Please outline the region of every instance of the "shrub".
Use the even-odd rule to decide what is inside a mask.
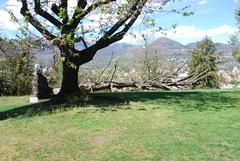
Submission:
[[[30,52],[25,52],[22,50],[18,50],[20,53],[16,53],[8,52],[11,50],[5,50],[4,53],[0,59],[0,95],[23,95],[30,94],[32,89],[32,76],[31,59]]]

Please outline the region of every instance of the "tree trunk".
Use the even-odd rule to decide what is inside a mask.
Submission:
[[[60,94],[71,94],[75,93],[79,91],[78,82],[78,75],[79,65],[74,64],[73,62],[68,62],[70,61],[66,60],[63,63],[63,68],[62,83],[61,87]]]

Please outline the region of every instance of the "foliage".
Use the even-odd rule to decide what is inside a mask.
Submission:
[[[240,33],[239,28],[240,30],[240,9],[238,9],[237,11],[236,9],[235,16],[238,26],[238,31],[234,34],[230,36],[230,42],[229,42],[231,46],[232,50],[232,54],[235,59],[239,64],[240,62],[240,40],[239,42]]]
[[[239,84],[240,86],[240,81],[235,79],[234,79],[230,81],[230,84],[234,85],[236,88]]]
[[[21,109],[25,107],[28,112],[17,118],[10,118],[0,122],[0,152],[1,160],[34,160],[127,160],[190,160],[198,161],[209,160],[215,161],[224,160],[239,160],[240,156],[239,150],[240,146],[239,140],[240,136],[240,130],[239,125],[240,119],[239,115],[240,111],[240,100],[239,90],[198,90],[196,91],[162,92],[157,91],[153,92],[135,92],[113,93],[98,93],[97,96],[112,96],[130,101],[129,105],[122,105],[118,104],[117,99],[99,99],[98,103],[90,102],[81,103],[78,99],[69,104],[61,105],[52,103],[47,105],[43,103],[27,105],[26,97],[16,98],[0,97],[0,103],[7,99],[10,103],[18,99],[22,100]],[[52,113],[48,112],[53,106],[58,106]],[[36,111],[41,108],[43,111]],[[0,109],[3,107],[1,103]]]
[[[235,34],[230,36],[230,43],[232,51],[232,54],[235,60],[239,63],[240,63],[240,46],[239,37],[239,33],[235,33]]]
[[[219,86],[220,79],[217,72],[218,72],[218,67],[219,59],[221,55],[221,52],[218,52],[216,48],[216,46],[210,38],[206,37],[202,40],[202,41],[198,43],[197,48],[191,51],[191,57],[189,65],[190,73],[190,74],[194,74],[195,73],[199,74],[207,70],[208,72],[207,76],[203,77],[201,81],[197,84],[195,86],[201,87],[214,88],[218,88]]]
[[[0,95],[23,95],[30,94],[32,89],[32,71],[31,60],[31,56],[28,50],[18,50],[14,52],[13,50],[4,50],[2,58],[0,58]],[[11,49],[14,49],[19,48],[20,43],[25,43],[24,41],[22,42],[16,42],[18,45],[8,42],[8,46],[9,45]]]

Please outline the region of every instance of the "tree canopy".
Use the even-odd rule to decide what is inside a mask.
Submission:
[[[92,60],[98,50],[106,47],[115,42],[121,40],[141,15],[148,20],[144,21],[150,25],[148,26],[154,26],[154,20],[148,19],[146,15],[150,14],[156,11],[162,12],[165,5],[169,2],[173,2],[176,0],[70,0],[55,0],[51,1],[41,0],[20,0],[22,6],[20,13],[24,16],[25,22],[29,23],[40,32],[42,36],[52,44],[58,46],[63,62],[63,75],[61,93],[73,93],[78,90],[78,74],[79,66]],[[186,12],[187,6],[179,10],[173,9],[170,12],[182,14],[187,17],[193,13],[190,12]],[[84,47],[78,50],[75,46],[76,43],[82,43]],[[93,42],[89,44],[89,39]]]

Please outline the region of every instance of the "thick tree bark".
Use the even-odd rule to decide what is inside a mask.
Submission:
[[[74,49],[74,47],[66,46],[59,46],[59,48],[65,60],[63,62],[62,82],[62,83],[59,95],[77,94],[81,94],[81,91],[79,90],[78,79],[78,73],[80,65],[82,65],[92,60],[96,52],[95,50],[85,50],[85,52],[81,52],[81,53],[77,50]],[[73,52],[74,54],[78,53],[78,56],[74,56]]]
[[[78,82],[78,75],[79,65],[74,64],[73,62],[68,62],[70,61],[66,60],[63,63],[63,68],[62,83],[61,87],[60,94],[70,94],[75,93],[79,91]]]

